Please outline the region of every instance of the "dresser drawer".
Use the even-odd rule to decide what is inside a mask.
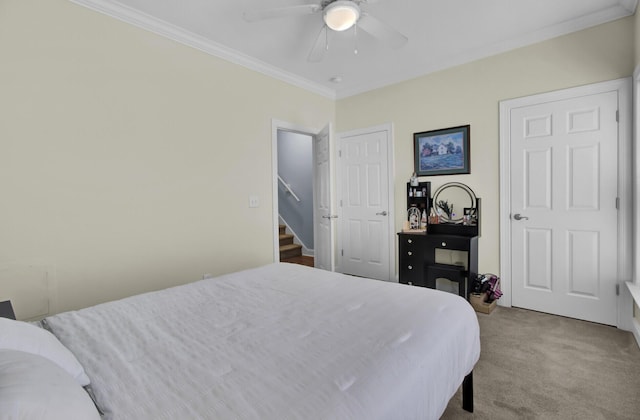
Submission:
[[[399,245],[400,259],[407,257],[411,257],[420,256],[424,251],[426,243],[424,235],[400,234],[399,237]]]
[[[430,236],[428,234],[425,238],[425,245],[431,248],[451,249],[454,250],[468,251],[470,246],[470,242],[469,238],[465,237],[456,236],[440,235],[434,235]]]
[[[424,267],[423,262],[418,259],[412,259],[408,261],[401,261],[399,269],[399,279],[400,283],[421,286],[425,286],[424,271]]]
[[[399,237],[399,243],[401,247],[416,248],[423,246],[426,235],[402,234]]]
[[[399,234],[399,279],[400,283],[424,286],[424,255],[426,242],[425,235],[415,234]]]
[[[399,258],[401,261],[407,259],[417,259],[422,258],[422,256],[421,249],[417,247],[405,246],[401,246],[399,250]]]

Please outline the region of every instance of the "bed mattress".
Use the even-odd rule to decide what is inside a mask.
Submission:
[[[292,264],[276,263],[269,265],[57,315],[47,318],[47,326],[76,356],[87,372],[98,404],[108,419],[437,419],[478,359],[480,351],[478,322],[472,307],[459,296],[429,289],[349,276]]]

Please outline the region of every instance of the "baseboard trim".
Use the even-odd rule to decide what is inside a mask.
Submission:
[[[631,310],[628,313],[631,318],[629,324],[630,328],[628,328],[633,334],[640,349],[640,324],[634,316],[634,311],[633,304],[640,308],[640,287],[632,282],[626,282],[627,289],[628,289],[632,298],[631,304],[632,306]]]
[[[639,348],[640,348],[640,323],[638,323],[634,318],[633,323],[633,328],[631,332],[632,332],[636,340],[636,342]]]

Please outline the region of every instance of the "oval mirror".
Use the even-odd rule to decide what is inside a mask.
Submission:
[[[475,194],[472,189],[463,183],[455,182],[450,182],[443,185],[436,190],[433,197],[433,207],[439,216],[441,221],[447,223],[458,223],[462,222],[464,214],[464,209],[476,209],[477,203]]]

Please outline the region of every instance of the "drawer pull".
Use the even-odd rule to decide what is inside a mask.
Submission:
[[[408,267],[409,270],[412,270],[413,268],[410,264]]]
[[[410,256],[413,254],[411,253],[413,252],[409,251],[406,253]]]
[[[446,247],[447,245],[447,243],[446,242],[442,242],[441,245],[442,247]]]
[[[408,239],[407,241],[410,245],[412,243],[412,239]]]

